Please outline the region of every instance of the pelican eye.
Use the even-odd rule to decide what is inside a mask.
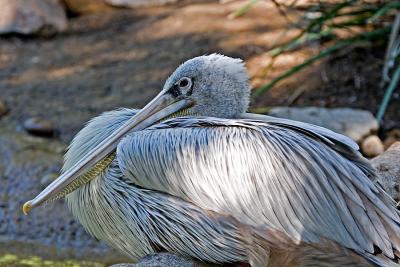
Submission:
[[[187,77],[184,77],[180,79],[177,84],[181,90],[187,90],[191,88],[192,86],[192,81],[191,79]]]

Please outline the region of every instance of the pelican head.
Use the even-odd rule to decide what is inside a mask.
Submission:
[[[168,92],[177,98],[186,98],[194,103],[188,110],[190,114],[194,114],[200,116],[206,116],[226,118],[234,118],[246,111],[248,107],[250,90],[248,83],[248,76],[244,64],[242,60],[216,54],[206,56],[202,56],[191,59],[180,65],[168,79],[165,84],[162,92]]]
[[[235,118],[248,109],[250,90],[246,70],[242,60],[216,54],[192,58],[179,66],[167,80],[161,92],[142,109],[119,128],[87,153],[87,155],[66,171],[33,199],[24,204],[23,211],[26,215],[33,208],[47,201],[57,199],[65,196],[95,177],[111,162],[113,157],[110,157],[114,152],[119,141],[130,132],[144,129],[158,122],[167,118],[189,115],[218,117],[225,118]]]

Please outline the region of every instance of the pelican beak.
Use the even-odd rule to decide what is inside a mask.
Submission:
[[[46,201],[54,198],[80,177],[90,170],[97,164],[114,152],[119,142],[124,136],[130,132],[142,130],[163,119],[181,110],[189,107],[193,105],[192,101],[181,96],[176,96],[167,91],[163,91],[158,95],[134,116],[113,133],[105,139],[98,145],[88,153],[86,157],[77,162],[74,166],[65,172],[49,185],[38,195],[33,199],[27,202],[23,206],[23,210],[24,214],[28,214],[31,209],[38,206]]]

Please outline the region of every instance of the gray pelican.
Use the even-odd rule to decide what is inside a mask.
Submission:
[[[121,109],[105,113],[91,120],[74,138],[66,154],[62,174],[36,197],[23,205],[24,214],[43,203],[64,197],[72,213],[91,235],[106,242],[136,260],[144,255],[160,251],[166,251],[207,262],[220,263],[247,263],[254,267],[319,266],[398,266],[395,262],[400,250],[400,218],[394,202],[374,180],[378,175],[365,158],[360,155],[357,145],[348,138],[324,128],[300,122],[247,113],[250,92],[247,73],[243,61],[221,55],[214,54],[191,59],[179,66],[167,80],[161,92],[141,110]]]

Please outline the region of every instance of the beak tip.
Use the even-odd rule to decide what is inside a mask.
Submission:
[[[23,206],[22,210],[25,215],[29,215],[28,214],[32,208],[31,201],[27,201],[29,202],[26,202]]]

